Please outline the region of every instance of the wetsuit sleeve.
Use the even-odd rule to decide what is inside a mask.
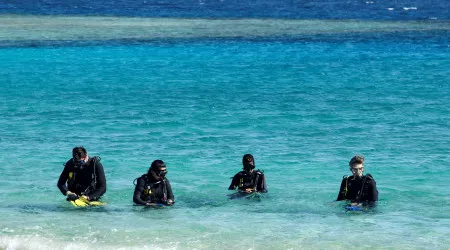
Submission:
[[[144,205],[148,203],[141,199],[141,196],[145,188],[145,182],[144,178],[141,177],[137,179],[137,183],[135,189],[133,197],[133,202],[137,204]]]
[[[268,190],[267,191],[266,179],[264,174],[260,174],[260,177],[258,182],[257,191],[260,192],[266,193]]]
[[[375,180],[372,179],[369,183],[368,188],[368,202],[377,202],[378,200],[378,191],[377,189]]]
[[[339,201],[344,200],[346,199],[345,194],[346,182],[346,178],[344,178],[341,183],[341,184],[338,196],[336,200]]]
[[[228,189],[229,190],[235,190],[235,189],[239,184],[239,177],[237,173],[233,178],[231,183]]]
[[[65,166],[60,176],[58,181],[57,186],[63,195],[66,195],[68,188],[66,182],[67,182],[70,170],[70,165],[69,161],[67,162],[66,162]]]
[[[106,178],[104,173],[104,169],[100,161],[97,161],[95,167],[97,181],[95,189],[90,193],[89,194],[89,198],[92,200],[96,200],[102,196],[106,191]]]
[[[167,199],[172,199],[170,200],[175,201],[173,193],[171,187],[170,183],[168,179],[165,180],[166,184],[167,194]]]

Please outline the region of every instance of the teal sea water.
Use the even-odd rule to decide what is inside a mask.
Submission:
[[[446,21],[355,21],[256,19],[180,19],[12,16],[0,17],[0,177],[0,249],[343,249],[347,248],[404,249],[447,249],[450,245],[449,185],[450,145],[450,24]],[[108,206],[88,209],[73,208],[55,186],[64,164],[71,156],[71,148],[84,145],[91,156],[101,156],[107,179],[107,191],[103,198]],[[350,174],[347,163],[356,153],[366,156],[366,172],[371,173],[377,182],[380,200],[376,210],[365,213],[344,212],[343,203],[335,202],[342,176]],[[155,158],[166,161],[176,201],[174,208],[146,209],[132,205],[133,180],[147,171],[150,164]],[[246,152],[255,155],[256,167],[265,171],[269,192],[259,200],[227,200],[229,179],[241,169],[241,158]]]

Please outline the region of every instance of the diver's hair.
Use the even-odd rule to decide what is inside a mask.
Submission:
[[[86,157],[87,153],[86,149],[82,146],[78,146],[78,147],[73,148],[72,153],[73,158],[76,159],[80,159]]]
[[[161,160],[157,160],[153,161],[148,171],[147,175],[150,175],[150,171],[152,170],[156,170],[163,167],[166,167],[166,164]]]
[[[356,164],[364,164],[364,160],[365,160],[363,156],[357,155],[353,157],[349,162],[349,166],[351,167]]]
[[[243,164],[253,161],[254,164],[254,157],[250,154],[245,154],[243,157],[242,162]]]

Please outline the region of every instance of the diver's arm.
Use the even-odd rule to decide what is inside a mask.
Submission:
[[[368,184],[368,202],[373,204],[377,202],[378,200],[378,191],[377,189],[375,180],[372,179]]]
[[[167,192],[167,199],[166,204],[169,205],[173,205],[173,204],[175,200],[174,201],[174,196],[172,191],[170,183],[168,179],[165,180]]]
[[[238,185],[239,181],[238,182],[239,177],[237,173],[233,178],[231,183],[228,189],[229,190],[235,190]]]
[[[143,177],[141,177],[137,179],[137,183],[135,189],[133,197],[133,202],[140,205],[145,205],[148,203],[140,198],[144,190],[145,186],[145,181]]]
[[[337,201],[345,200],[346,199],[345,194],[346,178],[344,178],[341,183],[341,184],[338,196],[336,200]]]
[[[106,178],[104,173],[104,169],[100,161],[96,160],[98,161],[93,164],[95,164],[95,168],[97,181],[95,189],[90,193],[89,194],[89,200],[96,200],[102,196],[106,191]]]
[[[67,195],[68,191],[68,187],[67,187],[66,183],[68,179],[69,173],[69,160],[65,165],[65,166],[61,174],[57,183],[57,186],[63,195]]]
[[[257,188],[257,192],[261,192],[264,193],[268,192],[267,187],[265,175],[261,173],[259,179]]]

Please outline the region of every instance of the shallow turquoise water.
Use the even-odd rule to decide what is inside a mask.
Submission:
[[[377,33],[363,35],[350,33],[321,36],[309,31],[301,36],[275,37],[265,34],[263,38],[246,37],[219,39],[185,37],[138,42],[117,41],[97,42],[82,46],[84,41],[71,41],[62,45],[29,47],[28,41],[14,40],[1,48],[0,75],[0,174],[0,248],[40,249],[57,248],[73,249],[108,248],[181,249],[274,249],[383,248],[404,249],[417,248],[444,249],[450,245],[449,187],[450,52],[447,32],[436,31],[413,35],[381,36]],[[71,157],[71,148],[83,144],[91,155],[100,155],[105,168],[108,189],[104,199],[109,206],[93,209],[75,209],[66,202],[55,186],[64,162]],[[332,201],[336,198],[342,176],[348,174],[347,161],[355,154],[366,155],[366,170],[376,178],[381,201],[375,211],[363,214],[345,213],[341,204]],[[177,204],[173,208],[151,210],[132,206],[133,179],[145,172],[154,158],[166,161]],[[261,201],[228,201],[226,196],[230,179],[241,167],[241,156],[250,152],[256,157],[256,166],[266,172],[269,192]]]

